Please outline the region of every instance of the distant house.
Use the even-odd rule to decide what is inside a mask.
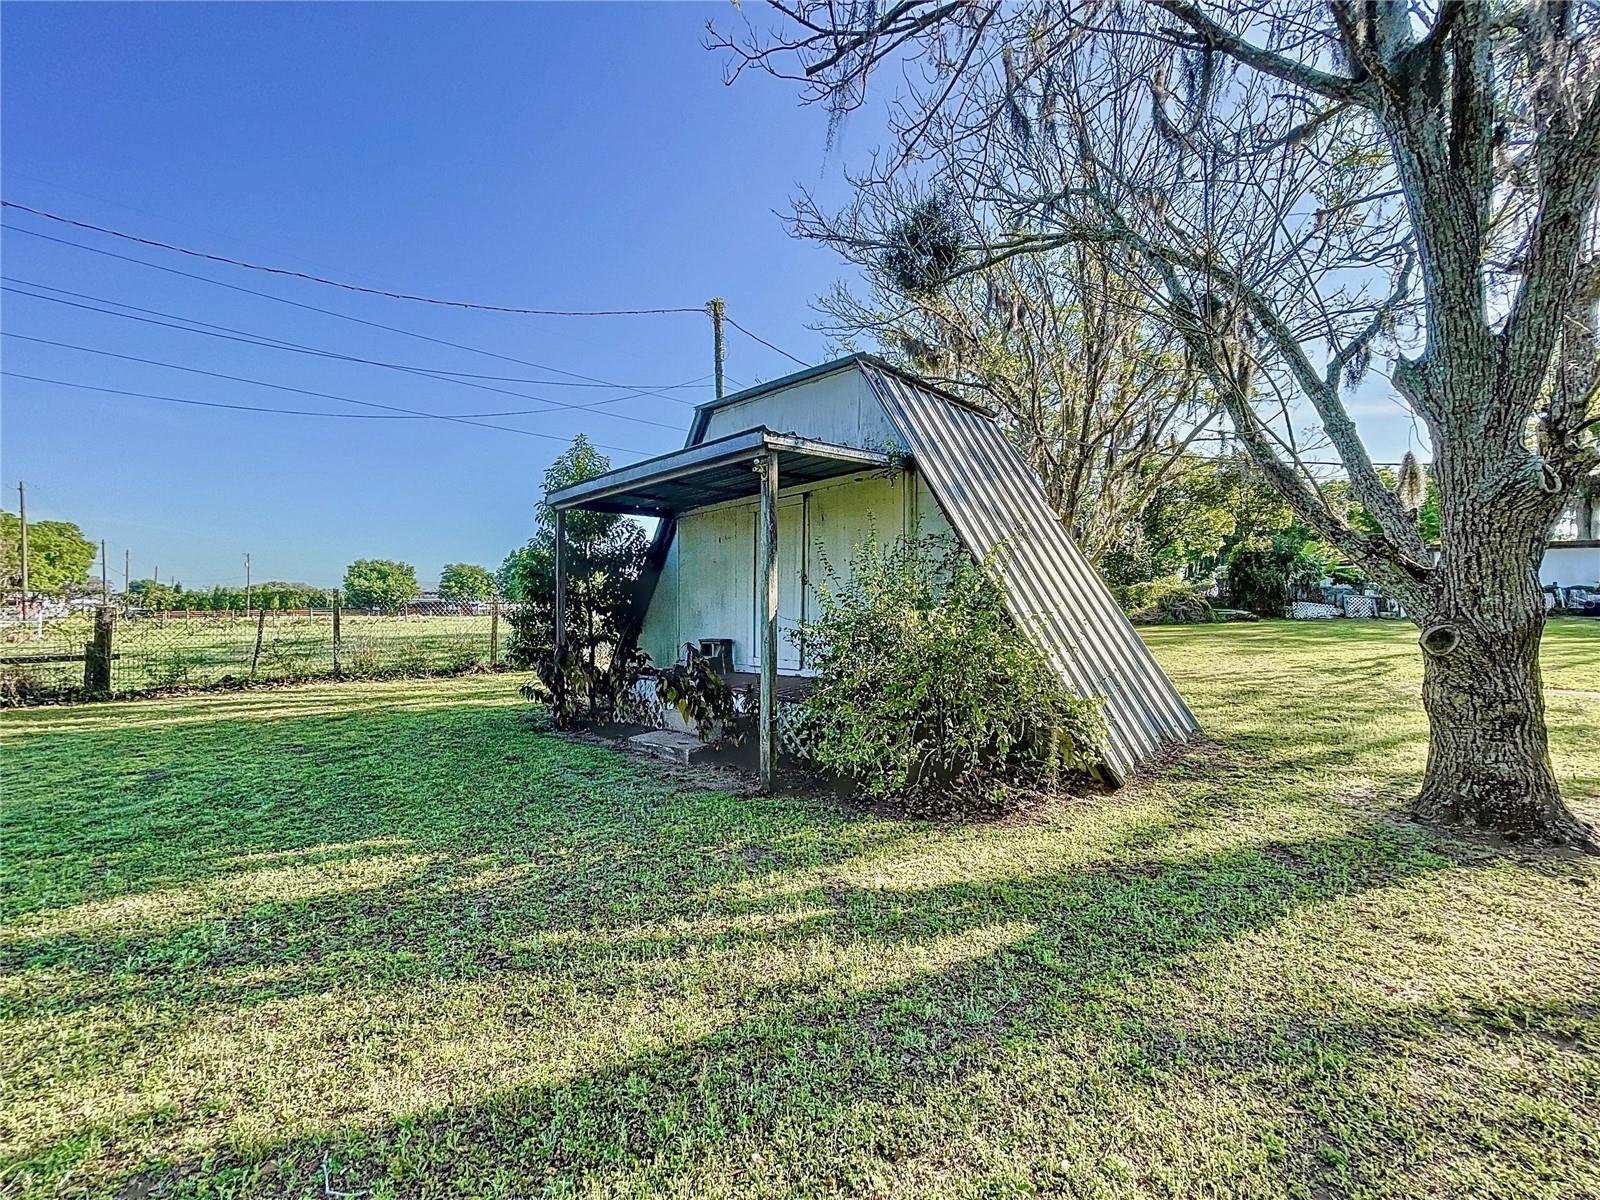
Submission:
[[[1548,588],[1600,588],[1600,475],[1591,474],[1567,508],[1555,522],[1540,567],[1540,584]]]
[[[885,542],[901,534],[952,534],[974,556],[994,555],[1012,614],[1077,693],[1104,698],[1109,732],[1108,771],[1119,778],[1166,743],[1196,731],[1195,719],[1053,512],[1036,477],[989,414],[873,357],[854,354],[703,405],[695,411],[685,449],[615,470],[547,497],[557,514],[586,509],[660,518],[647,576],[640,645],[660,667],[677,661],[687,643],[729,652],[726,668],[760,683],[763,777],[769,776],[779,737],[778,707],[786,695],[801,694],[810,666],[787,633],[817,613],[817,585],[827,569],[847,570],[854,547],[874,532]]]

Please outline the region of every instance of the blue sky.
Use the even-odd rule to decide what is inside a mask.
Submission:
[[[826,352],[808,305],[839,273],[828,251],[790,239],[776,215],[798,183],[836,187],[839,159],[827,156],[825,119],[782,84],[754,77],[729,90],[701,41],[706,18],[732,15],[727,5],[72,5],[6,5],[3,25],[5,198],[158,239],[387,288],[522,307],[695,306],[721,294],[738,322],[810,362]],[[109,544],[115,570],[129,547],[135,577],[159,570],[193,584],[241,580],[248,549],[254,576],[334,583],[355,556],[404,557],[430,580],[446,560],[495,563],[529,535],[541,474],[563,442],[438,421],[291,418],[89,393],[6,378],[3,480],[10,509],[19,477],[29,484],[30,517],[72,519]],[[166,255],[7,211],[6,223],[523,360],[513,363],[378,330],[9,231],[2,242],[6,276],[351,355],[487,375],[562,379],[527,362],[629,385],[704,382],[669,394],[690,401],[710,398],[710,323],[701,315],[600,319],[533,318],[461,312],[362,297]],[[538,403],[387,370],[197,336],[12,294],[3,303],[7,331],[379,403],[457,413],[538,407]],[[6,337],[6,370],[109,388],[231,403],[360,412],[353,406]],[[496,422],[564,438],[579,430],[640,457],[680,445],[689,408],[660,397],[636,397],[609,407],[668,427],[569,410]],[[730,330],[727,371],[743,384],[786,373],[788,360]],[[586,405],[618,392],[507,383],[490,386]]]
[[[794,86],[751,74],[730,90],[702,40],[706,19],[739,20],[731,5],[544,5],[5,5],[3,16],[3,190],[7,199],[161,240],[393,290],[516,306],[573,308],[693,306],[721,294],[735,320],[807,362],[827,356],[810,303],[845,271],[829,251],[790,238],[778,216],[799,184],[842,198],[841,165],[871,150],[880,138],[869,113],[857,114],[830,155],[824,112],[799,105]],[[5,378],[2,480],[11,509],[18,478],[28,481],[30,518],[68,518],[107,543],[116,574],[127,547],[134,572],[199,585],[242,582],[246,550],[255,576],[333,584],[354,557],[402,557],[430,581],[447,560],[494,564],[529,535],[542,472],[573,432],[586,431],[620,462],[678,446],[689,407],[658,395],[619,400],[606,413],[562,411],[497,420],[544,437],[438,421],[298,418],[188,406]],[[106,300],[353,356],[477,374],[654,385],[701,382],[669,394],[685,402],[710,398],[710,329],[703,315],[576,319],[489,315],[369,298],[146,250],[7,210],[6,224],[522,361],[511,361],[425,341],[7,230],[0,245],[9,285],[103,308]],[[185,333],[7,292],[2,311],[6,332],[375,403],[454,414],[540,407],[539,402],[395,371]],[[345,403],[5,337],[5,370],[99,387],[221,403],[372,413]],[[731,330],[727,371],[741,385],[788,372],[789,360]],[[1405,449],[1405,422],[1381,396],[1356,402],[1381,458]],[[617,397],[615,389],[487,383],[569,405]]]

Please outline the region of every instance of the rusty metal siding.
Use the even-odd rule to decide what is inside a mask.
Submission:
[[[994,555],[1013,615],[1076,691],[1105,698],[1110,760],[1123,775],[1167,742],[1185,738],[1199,729],[1194,716],[1052,510],[1037,477],[991,418],[868,361],[860,365],[962,542],[977,556]]]

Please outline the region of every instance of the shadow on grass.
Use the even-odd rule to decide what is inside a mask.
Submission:
[[[7,788],[7,823],[21,852],[5,864],[10,919],[0,935],[6,1016],[16,1029],[45,1031],[13,1063],[14,1098],[88,1079],[128,1090],[124,1117],[47,1125],[21,1137],[10,1177],[175,1196],[305,1194],[344,1192],[500,1191],[512,1195],[618,1187],[689,1193],[713,1175],[731,1192],[863,1192],[881,1187],[873,1176],[956,1153],[975,1129],[1020,1118],[993,1110],[995,1092],[1045,1087],[1020,1066],[1077,1038],[1094,1053],[1071,1094],[1032,1097],[1035,1110],[1114,1116],[1116,1078],[1179,1087],[1187,1069],[1300,1042],[1266,1023],[1205,1039],[1149,1028],[1119,1003],[1124,994],[1183,970],[1188,960],[1312,906],[1451,867],[1422,830],[1378,824],[1246,846],[1220,844],[1240,810],[1202,777],[1190,802],[1118,800],[1126,809],[1052,827],[1052,854],[1005,863],[1024,836],[994,830],[988,872],[970,870],[971,836],[842,811],[822,801],[746,798],[690,787],[605,751],[531,733],[522,712],[481,691],[368,703],[331,720],[315,698],[224,707],[221,721],[182,705],[168,725],[154,709],[140,728],[36,731],[21,746],[25,793]],[[137,1080],[153,1041],[181,1045],[201,1023],[220,1021],[225,1052],[263,1064],[310,1053],[319,1082],[357,1092],[372,1080],[341,1057],[346,1012],[352,1038],[375,1042],[400,1077],[449,1076],[449,1049],[489,1042],[495,1077],[420,1088],[407,1103],[309,1100],[303,1136],[235,1136],[228,1123],[245,1103],[292,1112],[303,1080],[287,1069],[253,1092],[202,1079],[146,1110]],[[1326,1154],[1339,1114],[1291,1112],[1293,1171],[1307,1179],[1343,1178]],[[119,1029],[130,1028],[63,1072],[54,1035],[63,1028]],[[1317,1052],[1383,1055],[1384,1038],[1324,1030]],[[305,1042],[244,1043],[242,1031],[303,1017]],[[953,859],[935,872],[910,866],[944,836]],[[458,1003],[454,1024],[427,1025],[436,1005]]]
[[[934,1128],[979,1117],[965,1102],[969,1082],[1035,1043],[1107,1026],[1120,992],[1211,946],[1268,927],[1295,909],[1453,864],[1426,851],[1422,839],[1395,829],[1192,856],[1162,852],[1190,820],[1138,827],[1120,859],[1055,873],[921,888],[848,886],[827,877],[803,891],[784,890],[785,872],[769,871],[748,897],[711,905],[711,917],[800,916],[754,927],[639,935],[626,926],[593,923],[606,897],[579,887],[541,913],[538,930],[519,919],[520,934],[559,933],[573,951],[508,957],[500,935],[478,936],[458,922],[448,957],[429,959],[407,921],[432,894],[415,880],[382,896],[397,919],[380,931],[357,927],[327,900],[283,905],[252,914],[252,938],[226,952],[275,961],[287,938],[312,936],[291,958],[298,972],[267,996],[337,988],[408,988],[415,978],[387,979],[319,958],[318,947],[360,944],[386,961],[409,955],[444,979],[521,973],[542,977],[551,995],[578,992],[602,1015],[621,990],[623,1008],[673,996],[687,984],[678,964],[741,960],[755,969],[802,955],[909,963],[892,983],[876,982],[870,970],[841,990],[834,970],[747,983],[707,1035],[640,1051],[597,1030],[571,1030],[608,1046],[597,1062],[557,1081],[503,1088],[484,1100],[424,1110],[374,1128],[360,1123],[256,1148],[245,1161],[221,1144],[187,1162],[152,1165],[121,1176],[160,1185],[162,1195],[316,1190],[326,1153],[334,1163],[333,1187],[348,1191],[447,1170],[452,1178],[510,1179],[559,1191],[624,1176],[650,1187],[690,1178],[711,1156],[784,1155],[817,1186],[864,1189],[863,1165],[926,1143]],[[110,992],[143,1005],[238,1005],[263,994],[204,984],[189,992],[135,972]],[[521,911],[556,885],[548,875],[460,895],[462,910]],[[46,957],[56,951],[96,972],[111,970],[125,946],[92,938],[31,948]],[[229,958],[194,963],[196,974],[243,962]],[[925,1109],[930,1128],[919,1132],[905,1117]],[[881,1110],[884,1128],[857,1119]],[[851,1146],[838,1160],[825,1147]],[[65,1142],[93,1141],[81,1130]]]

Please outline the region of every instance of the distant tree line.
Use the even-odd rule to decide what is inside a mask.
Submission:
[[[148,579],[130,582],[128,593],[130,601],[138,607],[156,610],[220,611],[254,609],[281,610],[326,607],[332,603],[333,590],[302,583],[267,581],[251,587],[247,593],[245,588],[218,586],[207,589],[190,589],[175,579],[171,584]]]
[[[327,607],[338,594],[346,606],[392,612],[421,596],[415,566],[397,560],[359,559],[348,565],[340,588],[328,588],[300,582],[267,580],[249,587],[223,585],[191,589],[175,578],[168,583],[149,578],[130,581],[126,590],[129,603],[149,610],[242,611],[247,609],[286,610]],[[31,595],[63,595],[99,586],[89,575],[99,549],[76,524],[60,521],[30,521],[28,525],[28,584]],[[454,603],[488,602],[501,592],[496,575],[481,565],[458,562],[445,564],[440,573],[439,597]],[[16,513],[0,511],[0,591],[15,592],[21,587],[21,522]]]

